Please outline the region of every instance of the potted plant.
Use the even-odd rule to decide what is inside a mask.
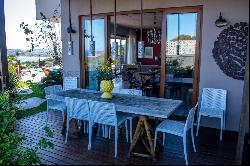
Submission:
[[[112,61],[110,58],[109,60],[102,64],[101,64],[97,67],[97,71],[98,77],[101,82],[100,83],[100,88],[103,93],[101,97],[107,99],[111,99],[113,97],[111,93],[114,87],[113,80],[112,82],[113,77],[112,70]]]

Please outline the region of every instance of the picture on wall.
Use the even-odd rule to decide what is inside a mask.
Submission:
[[[152,60],[153,56],[153,47],[145,47],[145,51],[144,58],[151,58]]]

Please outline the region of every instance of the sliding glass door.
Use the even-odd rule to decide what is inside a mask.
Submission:
[[[178,99],[183,101],[183,110],[190,108],[197,101],[198,85],[199,61],[199,46],[200,36],[198,32],[200,31],[199,26],[200,21],[199,12],[193,11],[192,10],[188,11],[179,9],[172,11],[167,11],[163,22],[164,32],[163,36],[164,48],[165,48],[163,58],[164,72],[162,72],[163,80],[161,79],[163,87],[161,87],[163,97],[171,99]],[[178,112],[181,114],[186,112]]]
[[[99,81],[97,75],[96,69],[99,64],[104,62],[106,58],[107,53],[106,52],[106,19],[104,18],[99,18],[93,19],[92,24],[93,39],[95,42],[95,56],[91,56],[89,52],[89,43],[91,39],[91,23],[90,19],[86,18],[83,18],[82,21],[82,65],[82,82],[83,88],[94,90],[99,90]]]

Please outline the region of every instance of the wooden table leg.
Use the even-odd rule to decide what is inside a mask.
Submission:
[[[141,134],[142,122],[141,117],[140,117],[138,122],[137,125],[135,133],[133,137],[133,140],[129,150],[129,155],[130,157],[130,153],[131,153],[139,138]]]
[[[150,153],[150,157],[153,158],[154,161],[156,161],[156,156],[153,147],[153,143],[151,133],[152,129],[149,123],[148,122],[148,118],[144,116],[140,116],[133,139],[132,143],[130,147],[128,157],[131,154],[135,146],[138,141],[139,138],[142,139],[144,145],[149,152]],[[146,146],[146,141],[142,138],[143,134],[146,130],[146,134],[149,146],[147,144]],[[136,153],[132,153],[135,155],[146,157],[149,157],[149,155]]]
[[[153,143],[151,135],[150,128],[151,128],[149,123],[148,122],[148,118],[145,117],[144,119],[144,123],[145,127],[148,140],[150,148],[150,153],[152,156],[154,161],[155,159],[156,161],[156,157],[155,152],[153,147]]]

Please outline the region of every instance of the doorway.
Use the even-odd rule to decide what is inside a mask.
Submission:
[[[197,102],[198,98],[199,83],[200,45],[201,16],[202,8],[200,7],[195,7],[191,8],[179,8],[167,9],[164,13],[162,24],[163,29],[162,38],[162,56],[161,67],[162,71],[161,76],[161,97],[172,99],[177,99],[183,101],[183,105],[179,112],[176,113],[179,115],[186,115],[191,107]]]

